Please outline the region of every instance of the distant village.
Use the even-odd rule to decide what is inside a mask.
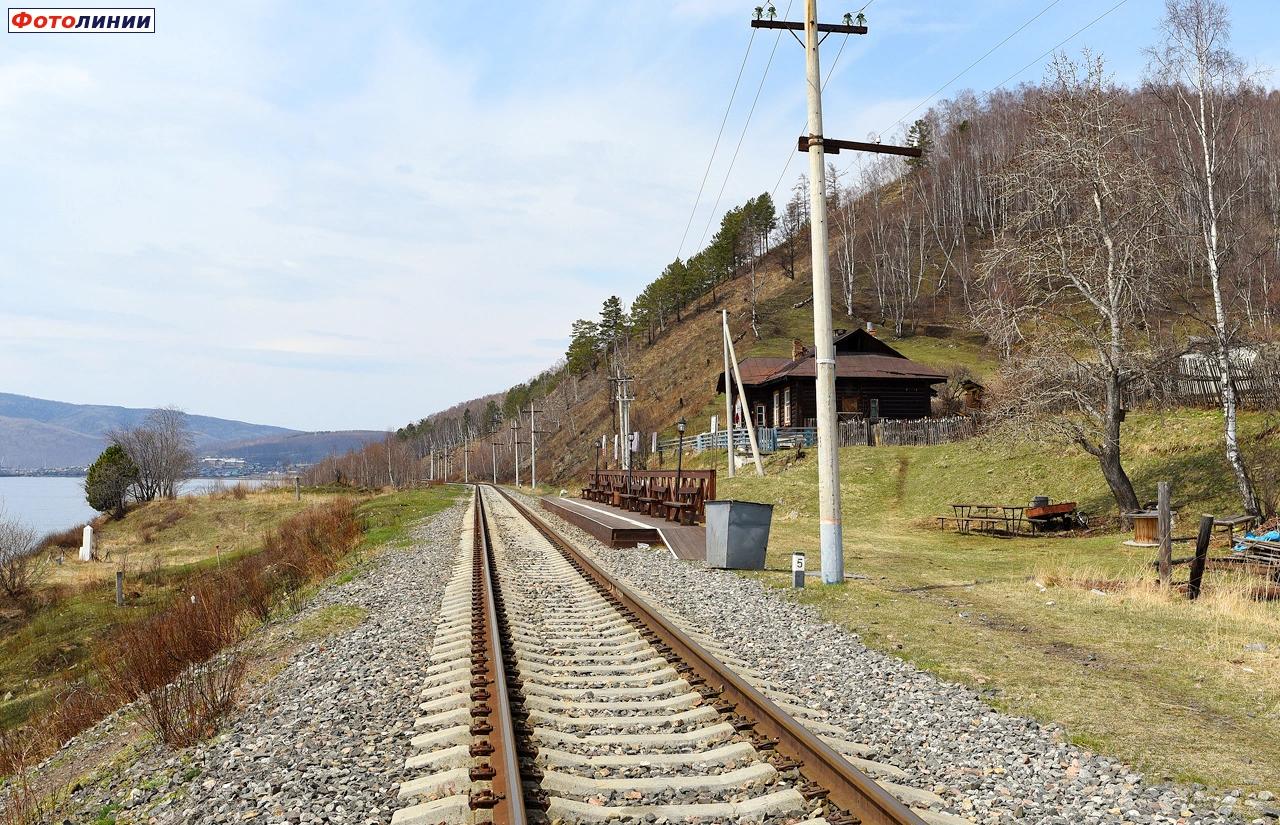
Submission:
[[[290,475],[311,465],[302,464],[283,467],[277,463],[269,464],[254,462],[239,458],[213,457],[203,457],[198,460],[196,476],[202,478],[240,478],[283,475]],[[84,477],[88,470],[87,465],[49,468],[10,468],[0,465],[0,477]]]

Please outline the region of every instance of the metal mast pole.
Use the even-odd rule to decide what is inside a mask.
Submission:
[[[724,368],[725,402],[725,423],[728,469],[728,476],[731,478],[735,476],[733,441],[734,431],[732,412],[733,394],[730,371],[728,310],[722,310],[722,344]]]
[[[817,438],[822,581],[828,584],[844,582],[844,569],[839,482],[838,434],[836,423],[835,368],[828,261],[828,237],[824,148],[822,140],[821,77],[819,62],[819,35],[817,17],[817,0],[805,0],[806,83],[807,87],[810,179],[812,270],[817,409]]]
[[[519,425],[519,411],[517,407],[517,420],[512,422],[513,443],[515,451],[515,466],[514,470],[515,480],[515,487],[520,488],[520,456],[518,435]]]
[[[536,487],[536,429],[534,417],[535,411],[533,402],[531,400],[530,407],[530,436],[531,458],[530,481],[531,479],[531,491]]]

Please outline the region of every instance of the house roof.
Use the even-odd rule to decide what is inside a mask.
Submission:
[[[906,356],[862,328],[858,327],[850,331],[837,330],[833,343],[837,355],[852,354],[876,354],[906,359]]]
[[[899,378],[926,379],[936,382],[946,380],[946,375],[933,368],[924,366],[899,355],[885,355],[865,353],[854,355],[836,355],[836,378],[862,378],[866,379]],[[816,360],[811,357],[791,362],[775,371],[759,384],[769,384],[787,377],[816,377]]]
[[[791,363],[793,360],[783,357],[750,357],[738,362],[738,368],[744,385],[753,386],[760,384],[779,369]],[[716,387],[718,392],[724,392],[724,373],[720,372]]]
[[[897,354],[891,355],[861,353],[852,355],[842,354],[836,356],[836,379],[903,379],[926,380],[930,383],[936,383],[946,380],[946,375],[935,368],[925,366]],[[744,386],[765,386],[789,377],[804,378],[816,378],[816,361],[812,356],[794,360],[782,358],[748,358],[738,363]],[[717,391],[723,391],[724,376],[721,372],[716,385]]]

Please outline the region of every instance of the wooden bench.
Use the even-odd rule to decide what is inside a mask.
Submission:
[[[584,498],[655,516],[667,516],[666,506],[673,500],[692,507],[676,507],[677,517],[683,523],[697,523],[704,517],[706,501],[715,499],[715,470],[689,470],[678,473],[674,470],[613,470],[592,471],[588,485],[583,488]],[[692,509],[692,515],[684,515],[684,509]]]
[[[672,521],[688,526],[692,526],[695,522],[696,510],[697,505],[693,502],[667,501],[663,503],[667,511],[666,519]]]

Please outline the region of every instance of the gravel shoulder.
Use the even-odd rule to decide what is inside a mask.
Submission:
[[[822,620],[815,610],[744,576],[674,559],[664,550],[613,550],[526,499],[551,524],[661,610],[684,618],[786,691],[802,698],[806,706],[828,713],[827,721],[847,730],[851,739],[873,746],[877,760],[899,767],[906,775],[897,782],[940,794],[946,802],[943,811],[979,823],[1031,822],[1058,825],[1073,823],[1178,823],[1182,825],[1252,822],[1262,825],[1277,822],[1280,810],[1269,798],[1242,798],[1238,790],[1218,798],[1200,789],[1148,781],[1127,765],[1067,743],[1062,727],[998,712],[969,688],[944,681],[901,660],[863,646],[857,634]]]
[[[390,822],[406,756],[435,617],[457,546],[464,501],[415,526],[411,547],[386,547],[354,580],[324,588],[297,614],[269,629],[255,644],[289,651],[271,664],[272,675],[255,686],[214,739],[177,753],[157,746],[136,746],[72,792],[64,809],[67,822],[150,823],[354,823],[372,825]],[[116,737],[123,723],[118,713],[81,738],[88,740]]]

